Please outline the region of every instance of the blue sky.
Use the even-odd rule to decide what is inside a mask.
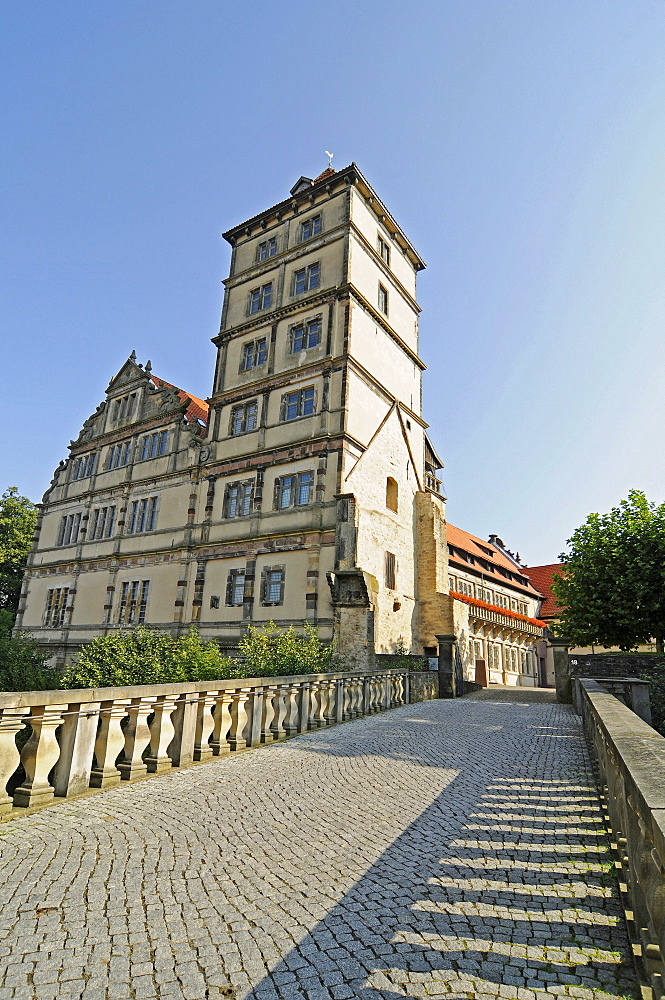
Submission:
[[[663,329],[665,324],[665,4],[660,0],[364,0],[352,3],[173,0],[21,2],[0,3],[0,185],[1,489],[12,484],[37,501],[67,447],[132,349],[160,375],[203,397],[209,394],[228,249],[219,233],[283,197],[300,174],[314,175],[326,167],[325,149],[333,150],[337,167],[355,160],[429,264],[419,279],[425,415],[443,461],[450,520],[480,536],[496,532],[530,564],[554,561],[573,530],[592,510],[606,511],[634,487],[665,500]]]

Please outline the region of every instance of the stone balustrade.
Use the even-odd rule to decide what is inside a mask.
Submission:
[[[407,670],[387,669],[371,673],[337,673],[64,691],[0,693],[0,819],[8,817],[14,808],[47,804],[57,797],[70,797],[94,788],[100,789],[238,751],[409,703],[437,697],[431,678]]]
[[[641,951],[641,960],[655,1000],[665,997],[665,739],[593,679],[578,678],[579,705],[590,747],[597,762],[622,870],[620,880],[625,886],[631,911],[629,923]]]

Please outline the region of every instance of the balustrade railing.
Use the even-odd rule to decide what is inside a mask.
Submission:
[[[418,674],[398,669],[387,669],[371,673],[334,673],[207,682],[61,691],[0,693],[0,820],[9,816],[16,807],[31,807],[85,792],[89,788],[102,789],[144,777],[285,738],[408,703],[436,696],[425,681],[418,683]]]
[[[607,805],[612,832],[619,859],[620,879],[628,898],[629,925],[655,1000],[665,997],[665,739],[593,679],[577,678],[578,696],[577,706],[582,716],[589,743],[598,767],[600,782]]]

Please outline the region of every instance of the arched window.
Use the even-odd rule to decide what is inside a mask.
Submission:
[[[387,477],[386,484],[386,504],[387,508],[395,512],[398,512],[398,483],[393,477]]]

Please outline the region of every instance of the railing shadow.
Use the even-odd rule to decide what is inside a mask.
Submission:
[[[619,997],[633,994],[635,980],[605,834],[579,729],[572,716],[557,708],[557,723],[545,728],[537,725],[528,703],[499,702],[492,703],[492,721],[478,722],[465,712],[463,733],[446,730],[437,703],[426,703],[402,710],[399,718],[374,717],[372,752],[425,767],[453,768],[459,773],[297,945],[248,992],[237,994],[244,1000],[383,1000],[427,994],[466,997],[471,993],[498,995],[501,984],[543,991],[552,986],[578,985]],[[366,732],[349,725],[344,742],[329,739],[325,730],[311,735],[298,746],[309,753],[343,756],[368,755]],[[516,741],[507,740],[503,722],[517,710],[523,710],[523,725]],[[415,721],[423,725],[417,747],[412,743]]]

